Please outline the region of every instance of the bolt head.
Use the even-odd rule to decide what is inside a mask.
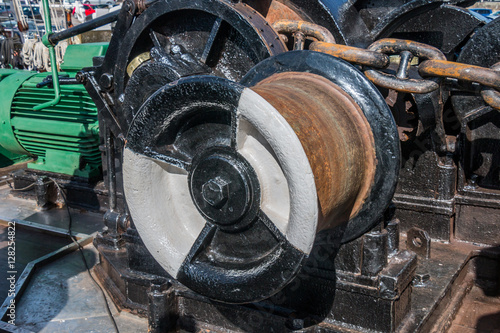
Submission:
[[[215,177],[217,178],[211,179],[202,185],[202,194],[203,198],[206,202],[212,206],[217,208],[221,208],[227,201],[229,193],[229,183],[220,177]]]
[[[430,278],[430,274],[426,273],[416,273],[413,280],[413,285],[418,286],[422,286],[426,285]]]
[[[108,89],[112,87],[113,81],[113,75],[106,73],[104,73],[100,78],[100,83],[103,88]]]

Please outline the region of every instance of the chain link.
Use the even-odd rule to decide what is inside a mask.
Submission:
[[[486,103],[495,108],[500,110],[500,62],[488,68],[449,61],[439,49],[429,45],[409,40],[393,39],[387,38],[376,41],[366,49],[351,46],[336,44],[333,35],[324,27],[306,21],[281,20],[274,23],[273,27],[286,43],[289,35],[294,37],[293,50],[304,50],[307,38],[314,40],[307,49],[329,54],[354,64],[363,66],[363,70],[368,79],[378,86],[402,92],[419,94],[432,92],[440,88],[441,78],[451,78],[467,82],[475,82],[482,85],[481,95]],[[414,66],[413,62],[414,56],[418,58]],[[413,66],[416,70],[412,71]]]
[[[294,38],[293,50],[303,50],[305,46],[306,38],[312,38],[316,41],[320,41],[332,44],[335,44],[335,39],[329,30],[323,27],[309,22],[303,21],[283,20],[275,21],[272,26],[278,33],[285,43],[287,43],[289,34]]]
[[[310,46],[308,50],[326,53],[342,59],[348,62],[359,65],[368,66],[376,68],[386,68],[390,62],[390,58],[385,54],[379,52],[371,51],[355,47],[339,44],[335,44],[317,41],[319,42],[313,42]]]
[[[495,86],[497,87],[491,86],[485,87],[482,89],[481,94],[485,102],[494,108],[500,110],[500,88],[499,90],[500,85]],[[499,62],[490,67],[490,70],[495,71],[500,78],[500,62]]]
[[[408,40],[390,39],[382,39],[372,44],[366,49],[332,43],[314,42],[310,45],[309,50],[321,52],[335,56],[351,63],[364,66],[364,74],[376,85],[401,92],[412,93],[428,93],[439,88],[440,78],[451,78],[467,82],[476,82],[483,86],[481,94],[485,102],[494,108],[500,110],[500,62],[489,68],[448,61],[440,50],[429,45]],[[418,69],[418,73],[421,78],[411,78],[415,71],[410,71],[413,57],[418,57],[419,64],[414,66]],[[380,70],[397,66],[397,71],[393,74]]]
[[[371,68],[365,68],[364,72],[367,77],[378,86],[408,93],[427,93],[435,90],[439,88],[439,82],[435,79],[410,78],[410,69],[412,60],[415,56],[421,59],[444,60],[446,59],[443,53],[438,49],[422,43],[407,40],[393,39],[382,39],[375,42],[368,47],[368,50],[378,52],[389,55],[395,55],[400,57],[390,57],[392,63],[399,59],[398,68],[396,74],[392,74]]]

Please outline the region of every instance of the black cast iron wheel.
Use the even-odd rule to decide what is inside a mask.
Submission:
[[[278,184],[262,184],[270,180],[258,177],[252,165],[260,165],[247,161],[247,144],[253,149],[263,149],[259,154],[269,160],[273,160],[272,153],[261,148],[268,142],[259,143],[241,138],[243,131],[255,131],[250,123],[237,117],[244,87],[228,80],[207,76],[196,76],[168,84],[153,95],[144,105],[130,128],[123,159],[125,194],[135,224],[147,248],[168,273],[193,290],[211,298],[226,302],[240,303],[257,301],[268,297],[281,289],[294,277],[310,249],[299,244],[292,244],[284,232],[283,221],[289,217],[290,211],[282,203],[283,199],[269,203],[264,197],[286,197],[289,191],[283,176],[278,177]],[[279,172],[279,165],[268,162],[274,176]],[[308,233],[311,246],[315,231],[313,224]],[[310,201],[314,206],[300,211],[315,210],[315,197]],[[312,172],[307,180],[313,185]],[[303,219],[297,216],[295,224]]]
[[[128,128],[134,115],[149,96],[165,84],[190,75],[208,74],[226,78],[237,82],[255,65],[266,58],[286,51],[286,47],[277,34],[261,15],[244,3],[232,3],[216,0],[187,1],[179,0],[171,1],[157,1],[138,17],[124,36],[120,52],[117,56],[114,75],[115,81],[115,94],[120,111],[116,113],[120,116],[123,128]]]

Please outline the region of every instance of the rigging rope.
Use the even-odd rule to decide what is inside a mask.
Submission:
[[[12,4],[14,8],[15,13],[18,21],[19,22],[21,23],[22,27],[18,27],[20,31],[23,31],[26,26],[27,28],[27,24],[25,16],[22,10],[22,6],[21,5],[20,0],[12,0]]]

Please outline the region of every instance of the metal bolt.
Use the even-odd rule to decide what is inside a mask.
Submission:
[[[108,89],[111,88],[113,81],[113,75],[112,75],[108,73],[104,73],[100,78],[100,84],[104,89]]]
[[[120,103],[123,103],[125,98],[125,96],[123,93],[119,95],[118,100]]]
[[[478,187],[478,183],[479,177],[477,174],[472,174],[474,175],[471,175],[470,179],[469,186],[474,188]]]
[[[203,198],[207,203],[216,208],[221,208],[226,202],[228,198],[229,192],[229,183],[220,177],[216,177],[215,179],[211,179],[202,186],[202,194]]]
[[[413,285],[418,286],[424,286],[429,281],[430,277],[431,276],[427,273],[416,273],[413,279]]]
[[[84,73],[80,71],[81,72],[79,72],[75,75],[75,79],[79,82],[81,83],[85,83],[86,81],[86,77]]]
[[[429,259],[431,250],[431,239],[426,231],[415,227],[413,227],[407,231],[407,239],[406,241],[407,249],[414,252],[421,258]]]

